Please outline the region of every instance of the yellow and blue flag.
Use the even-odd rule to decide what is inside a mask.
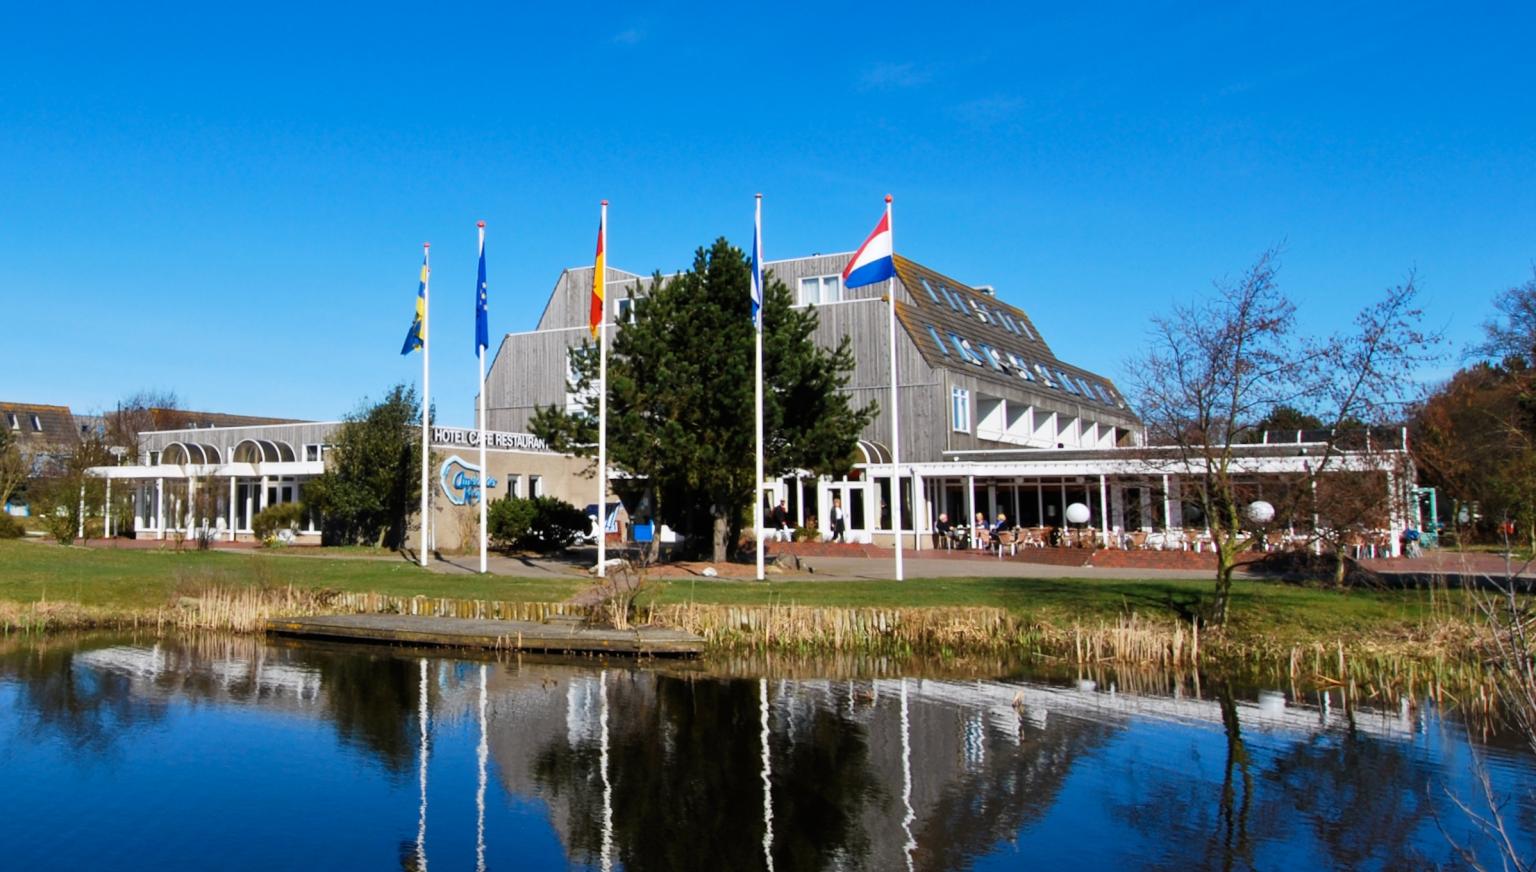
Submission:
[[[428,284],[430,271],[426,253],[421,268],[419,286],[414,318],[410,326],[401,350],[401,355],[406,355],[417,349],[423,348],[426,340],[426,322],[425,324]]]

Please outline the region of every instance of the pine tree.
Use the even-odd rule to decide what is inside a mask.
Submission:
[[[667,279],[655,274],[646,291],[633,301],[633,323],[623,324],[611,335],[608,375],[608,446],[611,465],[648,484],[655,516],[699,543],[708,531],[714,561],[726,560],[750,514],[754,490],[754,339],[750,313],[750,260],[723,238],[696,252],[691,270]],[[875,404],[854,409],[843,391],[854,363],[847,338],[831,351],[817,346],[812,338],[818,324],[815,308],[793,309],[790,289],[769,274],[764,294],[764,382],[765,476],[775,478],[799,469],[837,474],[850,466],[858,435],[875,415]],[[582,397],[581,410],[573,414],[555,407],[539,408],[529,428],[557,450],[596,455],[598,348],[589,342],[571,350],[576,381],[570,388]]]
[[[420,432],[412,427],[421,420],[420,403],[413,386],[395,385],[378,404],[363,407],[349,416],[336,432],[332,459],[325,471],[304,486],[305,508],[320,513],[323,519],[325,540],[330,544],[369,544],[394,548],[402,546],[409,514],[420,494]]]

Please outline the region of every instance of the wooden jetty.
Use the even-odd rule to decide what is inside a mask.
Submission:
[[[559,653],[620,655],[625,656],[695,656],[703,652],[705,642],[701,637],[676,629],[645,627],[621,630],[583,626],[579,618],[557,617],[545,622],[468,619],[390,614],[350,614],[268,619],[266,631],[277,635],[334,640],[403,645],[434,646]]]

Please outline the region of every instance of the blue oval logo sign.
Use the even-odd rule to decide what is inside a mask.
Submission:
[[[442,491],[452,505],[477,505],[481,497],[480,472],[478,465],[470,463],[455,455],[450,457],[441,465],[439,478]],[[497,483],[494,478],[486,477],[486,488],[494,488]]]

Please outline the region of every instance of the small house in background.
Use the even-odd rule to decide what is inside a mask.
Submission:
[[[0,401],[0,426],[17,445],[25,461],[29,463],[33,475],[45,475],[52,468],[67,461],[79,445],[82,439],[77,418],[67,406],[11,402]],[[23,493],[11,497],[3,508],[7,514],[23,517],[30,515],[30,508]]]

